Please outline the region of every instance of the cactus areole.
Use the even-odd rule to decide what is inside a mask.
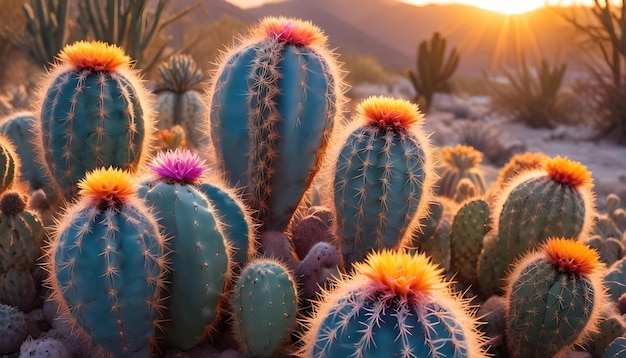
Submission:
[[[151,123],[146,97],[146,91],[137,76],[130,67],[131,60],[119,47],[101,42],[80,41],[66,46],[58,56],[59,61],[49,75],[41,103],[39,136],[40,156],[58,187],[67,200],[75,196],[77,182],[84,178],[86,172],[102,167],[112,166],[125,170],[136,171],[147,150],[146,134]]]
[[[234,185],[247,188],[246,198],[264,228],[283,232],[317,171],[318,171],[330,137],[336,117],[341,111],[339,107],[343,101],[341,78],[334,56],[326,47],[326,36],[311,23],[299,20],[273,17],[265,19],[253,29],[240,45],[226,53],[219,68],[210,92],[210,111],[212,140],[228,181]]]

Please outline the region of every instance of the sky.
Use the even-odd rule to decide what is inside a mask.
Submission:
[[[521,13],[533,10],[543,6],[547,0],[439,0],[435,1],[431,0],[397,0],[408,3],[412,3],[417,5],[436,4],[442,4],[459,3],[476,6],[482,8],[507,14]],[[243,8],[259,6],[267,2],[276,2],[282,0],[226,0],[229,2]],[[549,4],[554,4],[571,5],[572,3],[581,4],[590,4],[593,0],[549,0]]]

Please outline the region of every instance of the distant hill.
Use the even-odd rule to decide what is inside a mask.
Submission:
[[[328,35],[330,45],[339,53],[358,53],[375,57],[382,65],[391,70],[401,70],[414,67],[418,43],[430,37],[433,32],[438,31],[446,37],[450,46],[458,46],[462,56],[458,73],[469,75],[505,65],[517,66],[522,55],[531,62],[544,58],[570,61],[577,58],[575,31],[551,9],[541,9],[527,14],[508,16],[474,7],[461,5],[432,5],[420,7],[392,0],[294,0],[278,3],[270,3],[260,7],[244,10],[222,0],[201,0],[205,15],[199,12],[194,16],[204,16],[208,20],[215,19],[224,14],[253,23],[257,19],[272,15],[290,16],[312,21]],[[178,8],[195,0],[176,1]]]

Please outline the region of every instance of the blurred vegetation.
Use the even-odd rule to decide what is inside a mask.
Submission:
[[[356,54],[358,53],[344,53],[339,56],[339,60],[342,64],[341,69],[346,72],[346,81],[352,86],[364,83],[383,84],[389,84],[393,81],[394,75],[385,69],[376,58],[371,56]]]
[[[493,79],[487,82],[492,96],[492,105],[495,112],[508,117],[515,121],[520,122],[534,128],[553,128],[555,123],[562,122],[561,118],[566,116],[566,112],[559,97],[559,91],[562,85],[567,66],[565,63],[552,65],[544,58],[539,66],[533,66],[526,64],[524,60],[520,69],[515,71],[503,70],[504,77],[502,81]]]
[[[432,100],[435,93],[440,92],[447,93],[451,92],[450,79],[458,67],[460,57],[456,47],[451,49],[446,58],[446,50],[447,40],[436,31],[429,40],[424,40],[419,44],[417,52],[416,71],[408,68],[407,75],[417,92],[417,96],[414,100],[424,112],[428,112]]]
[[[23,8],[26,19],[26,34],[16,37],[15,41],[30,57],[33,62],[39,66],[44,67],[53,62],[55,57],[68,41],[68,35],[70,28],[68,23],[70,12],[70,0],[32,0],[23,4]]]
[[[583,35],[585,39],[585,44],[589,54],[593,59],[588,67],[590,74],[581,88],[587,96],[586,100],[595,112],[593,121],[601,137],[607,137],[622,145],[626,145],[626,91],[626,0],[615,2],[594,0],[590,16],[580,16],[573,12],[569,14],[562,14],[563,18]]]

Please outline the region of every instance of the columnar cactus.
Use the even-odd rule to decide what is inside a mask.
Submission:
[[[53,289],[53,298],[60,303],[62,314],[96,342],[116,356],[137,356],[148,357],[158,327],[162,318],[162,290],[165,285],[165,242],[158,230],[156,221],[142,202],[135,195],[135,189],[129,173],[115,168],[102,168],[88,173],[79,184],[79,198],[74,204],[68,207],[57,227],[49,253],[48,269],[50,273],[49,283]]]
[[[556,356],[578,344],[584,343],[590,333],[596,330],[606,298],[602,284],[603,265],[599,261],[596,252],[579,241],[561,238],[552,238],[545,242],[537,252],[527,254],[515,267],[509,278],[505,296],[508,301],[506,331],[507,347],[510,357],[549,357]]]
[[[277,261],[269,259],[260,259],[250,262],[243,270],[235,285],[232,296],[232,310],[235,335],[246,355],[254,357],[272,357],[275,353],[288,338],[295,325],[297,310],[297,296],[295,280],[291,276],[288,269]]]
[[[168,238],[168,258],[171,263],[171,270],[168,276],[166,311],[166,320],[164,326],[165,344],[185,350],[196,346],[205,333],[216,320],[218,313],[219,302],[230,272],[229,246],[223,235],[222,224],[218,219],[218,215],[208,199],[195,186],[199,184],[206,169],[204,162],[200,157],[188,150],[159,152],[149,166],[153,173],[147,178],[141,178],[138,194],[149,206],[153,207],[163,235]]]
[[[37,129],[38,154],[66,199],[72,198],[77,192],[76,184],[90,171],[99,167],[113,166],[133,172],[137,170],[149,152],[150,136],[153,132],[150,105],[144,86],[130,66],[131,60],[119,47],[99,42],[79,41],[64,48],[59,55],[59,62],[50,73],[41,98],[40,125]]]
[[[309,322],[303,340],[304,346],[300,355],[304,357],[452,357],[485,357],[481,347],[483,339],[476,329],[477,325],[467,303],[451,290],[450,283],[443,280],[441,268],[435,267],[424,254],[411,254],[401,251],[384,250],[369,255],[364,262],[357,263],[353,274],[340,280],[332,291],[326,291]]]
[[[194,149],[203,150],[209,143],[209,135],[205,123],[206,110],[201,95],[200,84],[204,77],[203,72],[199,69],[191,56],[181,54],[173,56],[159,66],[158,72],[163,82],[156,91],[157,96],[156,111],[158,115],[157,126],[161,129],[168,129],[179,124],[184,130],[189,143]]]
[[[456,275],[457,279],[465,284],[478,285],[478,261],[482,250],[482,246],[485,235],[490,229],[490,211],[487,203],[481,199],[475,199],[464,204],[455,216],[452,224],[450,246],[450,268],[452,273]]]
[[[261,21],[241,43],[226,53],[214,78],[209,95],[211,134],[218,158],[226,174],[226,178],[232,185],[245,187],[248,200],[263,228],[283,232],[319,168],[335,123],[340,118],[344,101],[342,76],[334,56],[326,45],[326,38],[320,29],[308,22],[295,19],[269,17]]]
[[[426,213],[433,180],[435,175],[431,158],[429,140],[421,129],[422,116],[416,105],[404,100],[385,97],[370,97],[359,104],[356,117],[344,130],[347,138],[340,142],[339,155],[334,160],[333,176],[334,205],[337,217],[337,238],[341,243],[341,248],[346,267],[357,261],[362,260],[371,249],[398,248],[410,241],[412,232],[421,216]]]
[[[487,186],[484,178],[484,174],[479,166],[482,160],[482,154],[477,150],[472,147],[458,144],[456,147],[446,147],[442,148],[443,158],[440,177],[436,185],[436,194],[454,199],[458,183],[461,179],[466,178],[470,179],[474,186],[477,195],[482,195],[486,190]]]
[[[5,118],[0,125],[0,133],[8,139],[14,144],[16,153],[20,160],[20,179],[29,183],[31,189],[35,190],[44,187],[47,182],[46,172],[42,163],[36,162],[36,152],[35,139],[32,133],[36,127],[37,123],[36,115],[31,112],[19,112]]]
[[[556,157],[545,162],[542,169],[531,171],[519,176],[507,186],[494,205],[494,217],[497,222],[497,238],[493,244],[490,255],[496,255],[501,265],[493,265],[481,268],[481,276],[486,275],[483,279],[496,283],[500,282],[511,264],[529,249],[534,249],[551,237],[566,237],[571,238],[586,237],[593,225],[592,219],[595,214],[592,174],[581,163],[572,161],[567,158]],[[480,259],[488,254],[485,250]]]

